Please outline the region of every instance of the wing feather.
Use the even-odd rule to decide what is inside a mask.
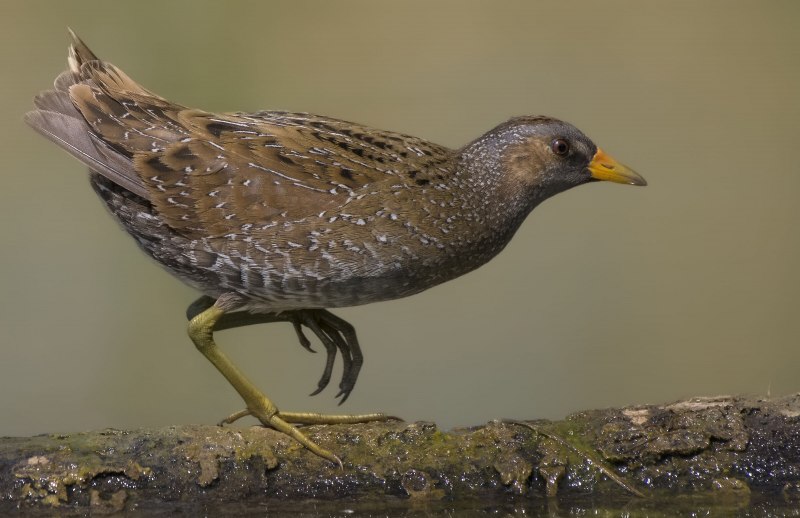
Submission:
[[[54,90],[44,92],[34,100],[38,109],[25,116],[29,124],[111,181],[148,200],[167,224],[188,237],[219,237],[238,230],[236,223],[251,232],[329,212],[341,212],[352,199],[393,186],[423,185],[436,175],[453,151],[412,136],[377,130],[345,121],[301,113],[271,112],[216,114],[188,108],[166,100],[141,86],[114,65],[100,60],[74,34],[69,56],[70,69],[57,77]]]

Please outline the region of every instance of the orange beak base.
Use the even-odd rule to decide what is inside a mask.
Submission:
[[[626,166],[618,162],[609,155],[605,153],[602,149],[598,148],[588,167],[593,179],[640,186],[646,186],[647,182],[642,176]]]

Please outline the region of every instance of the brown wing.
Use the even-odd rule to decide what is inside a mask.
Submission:
[[[278,112],[263,112],[255,114],[213,114],[185,109],[175,117],[191,136],[168,145],[164,149],[137,154],[135,164],[158,209],[174,226],[210,235],[223,235],[231,231],[231,220],[239,221],[255,233],[260,225],[269,228],[276,217],[286,220],[296,220],[330,211],[340,211],[349,202],[383,182],[399,183],[398,177],[408,172],[409,166],[425,168],[443,158],[449,151],[412,137],[377,131],[343,121],[307,115]]]
[[[168,101],[145,89],[113,65],[99,60],[76,37],[70,52],[70,72],[64,74],[62,89],[46,93],[57,103],[75,106],[70,121],[79,115],[89,124],[88,139],[99,157],[124,172],[108,171],[77,153],[73,154],[113,181],[150,201],[167,224],[188,236],[223,236],[245,226],[251,233],[274,225],[275,218],[292,221],[333,211],[343,211],[346,204],[382,182],[402,183],[445,161],[451,150],[414,137],[376,130],[344,121],[305,114],[274,112],[216,114],[190,109]]]

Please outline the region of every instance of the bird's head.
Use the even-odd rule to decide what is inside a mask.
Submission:
[[[502,124],[484,136],[498,144],[493,150],[503,177],[501,181],[509,191],[525,191],[538,202],[569,188],[594,181],[604,181],[643,186],[647,184],[643,177],[631,169],[621,164],[595,145],[586,135],[570,124],[553,118],[539,116],[516,117]]]

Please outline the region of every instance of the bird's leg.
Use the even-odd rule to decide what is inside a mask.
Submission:
[[[214,304],[193,317],[189,322],[188,331],[190,337],[200,352],[207,358],[238,392],[246,404],[247,410],[238,414],[254,416],[264,424],[288,435],[314,453],[341,466],[341,460],[331,452],[317,445],[290,423],[307,424],[327,424],[356,423],[388,420],[393,418],[380,413],[356,415],[328,415],[313,413],[280,412],[277,408],[231,361],[219,348],[212,337],[216,325],[228,311],[235,310],[240,301],[235,294],[227,294],[220,297]]]
[[[323,344],[328,352],[325,370],[318,383],[318,388],[310,395],[316,395],[324,389],[329,382],[337,349],[341,351],[344,366],[340,390],[336,397],[343,396],[339,402],[339,406],[346,400],[353,389],[363,362],[363,356],[353,326],[324,309],[309,309],[283,312],[279,314],[252,314],[245,311],[224,314],[214,327],[215,331],[239,326],[280,321],[291,321],[294,325],[302,345],[306,347],[303,341],[308,342],[300,326],[305,325],[314,332]],[[230,424],[243,417],[251,415],[246,409],[235,413],[220,421],[220,425]],[[202,301],[198,300],[190,308],[186,315],[191,315],[191,309]]]
[[[209,296],[203,295],[190,304],[186,310],[186,314],[187,320],[191,321],[195,317],[215,304],[215,299]]]
[[[302,329],[303,324],[313,331],[326,349],[327,354],[325,367],[317,388],[311,395],[319,394],[329,383],[332,373],[337,349],[341,352],[343,363],[343,377],[340,385],[340,391],[335,397],[343,396],[339,403],[340,405],[346,400],[353,389],[361,367],[363,359],[353,326],[324,309],[308,309],[304,310],[285,311],[279,314],[273,313],[251,313],[244,311],[225,313],[215,325],[215,331],[256,324],[287,321],[293,324],[301,346],[315,353]],[[191,304],[187,309],[187,320],[191,319],[214,304],[213,297],[202,296]],[[228,423],[237,413],[222,422]]]

